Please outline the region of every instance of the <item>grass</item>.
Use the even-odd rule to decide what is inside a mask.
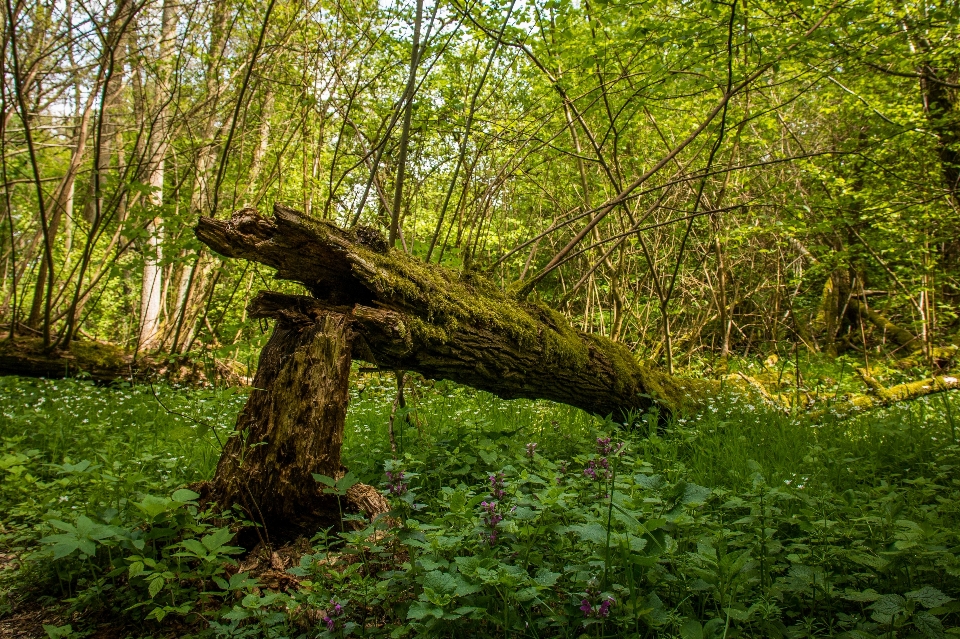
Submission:
[[[638,431],[627,433],[572,408],[546,402],[506,401],[453,384],[417,382],[396,418],[398,455],[391,455],[387,427],[395,390],[393,376],[361,375],[354,381],[344,445],[344,462],[363,481],[390,490],[400,528],[374,534],[372,528],[340,536],[321,530],[286,570],[288,585],[274,588],[230,544],[238,519],[201,511],[183,486],[210,476],[246,395],[238,390],[137,386],[101,387],[83,381],[0,378],[0,550],[7,566],[0,574],[0,615],[14,621],[31,601],[50,611],[47,636],[86,636],[107,618],[119,618],[123,636],[314,637],[318,636],[635,637],[939,637],[960,635],[960,451],[957,441],[958,393],[935,396],[844,420],[784,414],[735,396],[717,398],[701,415],[678,420],[658,432],[656,415],[647,415]]]

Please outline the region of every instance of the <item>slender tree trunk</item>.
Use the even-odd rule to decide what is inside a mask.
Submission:
[[[417,0],[412,53],[407,86],[404,95],[405,102],[395,187],[389,230],[388,243],[393,247],[398,237],[403,187],[408,149],[414,94],[416,87],[416,74],[420,56],[420,37],[423,13],[423,0]]]
[[[162,22],[159,46],[159,58],[160,69],[153,85],[154,105],[158,110],[150,142],[153,150],[150,154],[148,183],[151,188],[151,204],[158,209],[162,207],[165,171],[165,157],[169,142],[166,138],[169,127],[167,122],[168,112],[167,104],[172,94],[168,84],[170,80],[169,65],[174,49],[174,33],[177,21],[175,0],[164,0],[162,12]],[[147,237],[144,248],[144,262],[141,291],[140,319],[137,351],[149,351],[157,348],[162,337],[161,324],[163,293],[162,270],[163,219],[158,213],[147,227]]]

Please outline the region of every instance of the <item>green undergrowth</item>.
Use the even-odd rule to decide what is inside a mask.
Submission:
[[[107,622],[116,636],[196,637],[679,637],[683,639],[750,637],[960,637],[960,394],[942,394],[841,421],[827,413],[814,422],[732,396],[717,398],[699,416],[676,419],[663,430],[657,415],[644,415],[631,433],[565,406],[545,402],[505,401],[454,384],[415,382],[395,416],[397,453],[393,455],[386,430],[396,390],[392,375],[361,375],[354,379],[343,458],[357,479],[378,486],[391,497],[397,527],[358,521],[359,531],[320,530],[277,575],[262,572],[234,545],[241,514],[204,512],[186,485],[210,476],[246,394],[239,390],[135,386],[101,387],[83,381],[0,378],[0,595],[0,623],[13,622],[31,604],[50,611],[48,626],[35,636],[88,637]]]

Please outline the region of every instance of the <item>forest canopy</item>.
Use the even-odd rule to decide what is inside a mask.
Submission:
[[[268,269],[211,255],[192,235],[199,216],[228,217],[235,209],[283,203],[341,227],[379,227],[394,246],[424,261],[487,274],[505,289],[532,295],[565,314],[580,330],[605,335],[671,371],[701,355],[768,354],[784,343],[832,354],[853,350],[907,355],[921,349],[930,363],[957,328],[960,149],[960,6],[955,2],[674,2],[435,2],[179,2],[175,0],[99,2],[8,0],[4,7],[0,140],[3,162],[0,317],[8,334],[34,335],[63,349],[76,339],[105,339],[139,351],[225,348],[261,333],[243,309],[253,290],[270,286]]]

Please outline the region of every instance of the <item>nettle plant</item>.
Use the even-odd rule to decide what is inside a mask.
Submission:
[[[755,461],[751,480],[741,490],[711,489],[686,480],[690,473],[677,461],[663,466],[652,443],[599,433],[591,450],[564,451],[566,459],[553,459],[536,446],[486,440],[387,462],[384,487],[395,503],[396,530],[370,528],[342,536],[358,560],[335,569],[328,552],[305,558],[297,574],[312,576],[308,589],[316,607],[332,599],[351,602],[328,637],[354,632],[400,636],[651,636],[718,639],[725,637],[960,637],[956,627],[960,612],[960,538],[956,505],[960,488],[950,475],[955,449],[926,465],[922,478],[838,492],[815,477],[770,485]],[[435,475],[414,470],[457,464],[438,485]]]

